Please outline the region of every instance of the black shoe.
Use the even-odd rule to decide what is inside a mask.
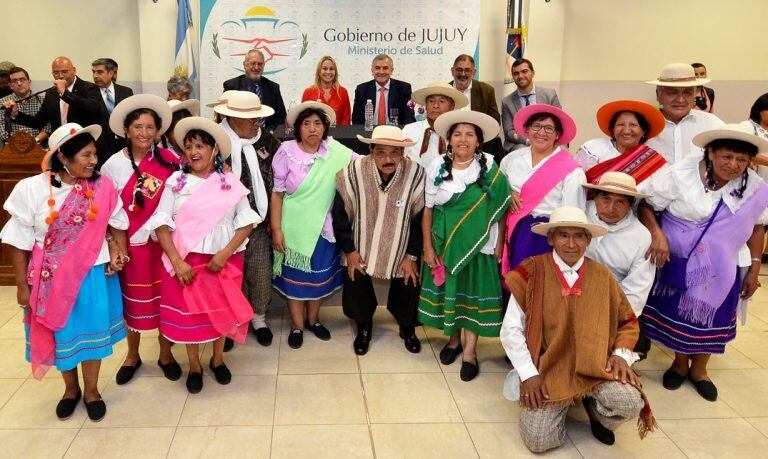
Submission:
[[[233,339],[227,337],[226,336],[224,345],[223,352],[229,352],[233,349],[234,345],[235,344]]]
[[[106,404],[100,397],[99,400],[88,402],[84,402],[89,419],[94,422],[98,422],[102,420],[106,413]]]
[[[400,333],[399,335],[404,341],[405,348],[412,353],[419,353],[421,350],[421,344],[419,340],[415,335],[415,329],[412,327],[400,327]]]
[[[615,442],[615,436],[614,432],[605,427],[597,420],[593,418],[592,408],[589,403],[590,398],[585,396],[582,400],[585,410],[589,418],[591,430],[592,433],[595,438],[602,443],[608,445],[613,445]]]
[[[56,409],[56,414],[59,419],[63,421],[71,417],[75,410],[77,405],[80,400],[82,395],[81,391],[78,392],[75,398],[67,399],[61,399],[58,403]]]
[[[136,371],[141,367],[142,363],[141,359],[139,358],[134,366],[127,366],[125,365],[121,366],[116,375],[116,383],[119,385],[123,385],[129,382],[133,377]]]
[[[670,368],[663,375],[662,381],[663,387],[669,390],[675,390],[680,388],[682,384],[688,377],[684,375],[681,375]]]
[[[703,398],[708,401],[715,402],[718,396],[718,391],[715,385],[709,380],[705,380],[695,381],[689,377],[689,379],[695,387],[698,394]]]
[[[310,325],[307,321],[305,324],[305,328],[313,333],[319,340],[327,341],[331,339],[331,335],[330,331],[319,322],[317,322],[313,325]]]
[[[255,330],[256,341],[261,345],[266,347],[271,345],[273,338],[273,334],[268,327],[262,327]]]
[[[189,393],[195,394],[199,393],[203,387],[203,376],[202,372],[198,373],[194,373],[190,372],[186,381],[186,386]]]
[[[358,355],[365,355],[368,351],[372,335],[372,323],[368,322],[370,323],[365,324],[357,323],[357,333],[355,339],[353,343],[354,352]]]
[[[288,345],[293,349],[297,349],[303,346],[303,331],[300,329],[291,329],[290,333],[288,337]]]
[[[165,377],[171,381],[175,381],[179,380],[182,374],[182,370],[180,366],[177,361],[172,361],[166,364],[162,364],[158,359],[157,364],[161,369]]]
[[[214,372],[215,378],[218,383],[222,385],[226,385],[230,383],[232,378],[231,372],[224,363],[216,367],[213,366],[213,358],[209,363],[209,367]]]
[[[455,360],[463,351],[461,344],[460,343],[458,347],[454,348],[449,347],[447,343],[440,352],[440,360],[443,365],[448,365],[452,364]]]
[[[467,382],[473,380],[479,373],[479,363],[476,359],[474,363],[463,361],[460,372],[460,376],[461,380]]]

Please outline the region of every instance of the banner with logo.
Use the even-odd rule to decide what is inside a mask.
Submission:
[[[304,89],[313,84],[316,66],[321,56],[330,55],[337,61],[340,84],[347,88],[351,100],[358,84],[371,80],[371,64],[373,57],[381,53],[390,55],[395,63],[393,77],[410,83],[415,90],[432,82],[452,80],[450,69],[456,56],[466,54],[474,56],[478,68],[480,13],[480,0],[392,0],[388,1],[352,0],[200,0],[201,33],[199,69],[202,103],[214,102],[221,94],[223,81],[243,74],[243,62],[246,51],[255,47],[263,52],[266,60],[264,76],[279,83],[286,107],[293,99],[298,104]]]

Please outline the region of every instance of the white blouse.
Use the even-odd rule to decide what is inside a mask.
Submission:
[[[25,251],[31,251],[36,242],[41,248],[49,227],[45,220],[49,215],[50,209],[47,202],[50,197],[48,183],[50,178],[46,172],[21,180],[14,188],[2,207],[12,216],[0,232],[0,239],[4,243]],[[122,201],[118,198],[116,205],[112,211],[108,222],[109,226],[119,230],[126,230],[129,224],[128,217],[122,207]],[[52,187],[55,202],[54,209],[58,211],[74,186],[62,183],[60,188]],[[110,259],[108,245],[105,238],[95,264],[109,263]]]
[[[749,129],[753,131],[755,135],[763,139],[768,140],[768,131],[759,124],[749,119],[738,124]],[[757,168],[757,173],[764,181],[768,182],[768,167],[760,165]],[[764,158],[768,158],[768,154],[762,153],[758,155]]]
[[[233,208],[229,209],[226,213],[203,239],[190,250],[195,253],[214,255],[224,248],[232,239],[237,229],[248,226],[254,227],[262,221],[258,214],[250,207],[247,196],[243,196]],[[177,192],[172,191],[182,173],[177,170],[167,179],[161,199],[155,212],[145,225],[153,231],[166,224],[172,232],[175,228],[175,217],[184,203],[190,198],[194,191],[204,183],[205,179],[187,173],[185,186]],[[234,252],[240,252],[246,249],[247,239]],[[153,232],[153,239],[157,238]]]
[[[438,176],[440,167],[444,163],[444,159],[441,155],[431,163],[427,169],[425,188],[425,205],[429,208],[446,203],[454,194],[463,192],[467,186],[476,182],[480,171],[480,166],[477,161],[473,161],[466,169],[460,170],[452,168],[452,180],[443,180],[439,186],[434,185],[434,179]],[[487,255],[493,255],[498,239],[498,224],[491,226],[488,241],[480,252]],[[483,153],[489,166],[493,163],[493,158],[491,154]]]
[[[581,166],[585,172],[596,165],[619,156],[620,152],[614,146],[612,139],[608,138],[597,138],[588,141],[583,144],[576,154],[574,158]]]
[[[403,127],[403,134],[404,138],[417,142],[413,146],[405,148],[405,154],[413,160],[420,164],[422,167],[427,168],[436,158],[440,156],[439,151],[440,136],[434,132],[430,137],[428,149],[422,156],[420,153],[425,132],[429,127],[429,122],[426,119],[408,124]]]
[[[586,177],[583,169],[579,167],[567,174],[538,204],[530,214],[535,217],[548,216],[558,207],[569,206],[585,209],[586,195],[582,184],[586,182]],[[500,169],[505,175],[511,188],[519,193],[525,183],[537,171],[551,158],[560,151],[560,147],[556,148],[551,154],[533,166],[530,146],[516,150],[513,150],[502,159]]]

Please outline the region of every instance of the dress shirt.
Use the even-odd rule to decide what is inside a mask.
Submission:
[[[375,89],[374,112],[374,125],[376,125],[378,119],[379,107],[380,89],[383,87],[376,82],[375,83]],[[385,89],[384,94],[386,103],[385,112],[386,122],[389,123],[388,97],[389,99],[390,87],[391,79],[383,86]],[[398,114],[399,117],[402,114]]]
[[[68,110],[69,104],[60,97],[59,104],[60,105],[61,125],[67,124],[67,120]],[[67,87],[66,91],[72,92],[74,85],[77,80],[76,76],[72,84]]]
[[[440,156],[439,151],[440,136],[436,133],[432,133],[429,140],[429,145],[427,150],[422,156],[421,151],[425,131],[430,128],[428,120],[424,119],[404,126],[402,130],[404,138],[417,142],[413,146],[405,148],[405,154],[426,169],[436,158]]]
[[[525,316],[514,295],[510,295],[508,306],[500,331],[500,340],[512,364],[517,371],[521,382],[539,374],[528,349],[525,337]],[[584,256],[572,266],[567,265],[556,252],[552,252],[555,263],[562,273],[568,285],[572,287],[579,278],[578,271],[584,262]],[[637,355],[629,349],[621,348],[613,351],[613,355],[619,356],[631,366],[637,359]]]
[[[524,94],[518,90],[518,95],[520,103],[523,108],[527,105],[532,105],[537,103],[536,92],[535,86],[534,86],[529,94]],[[522,97],[524,96],[528,96],[528,102],[526,105],[526,97]]]
[[[106,91],[108,90],[110,91],[115,105],[118,103],[115,100],[116,96],[114,84],[110,82],[110,85],[106,88],[99,88],[100,92],[101,95],[104,102],[105,106],[108,106],[107,101]]]
[[[462,91],[458,89],[455,80],[454,81],[453,86],[457,91],[462,92],[467,99],[468,100],[468,104],[459,110],[466,111],[471,111],[471,99],[472,81],[470,81],[470,83],[466,90]]]
[[[722,127],[725,123],[715,115],[699,110],[691,110],[688,114],[677,123],[665,119],[665,128],[662,133],[646,142],[647,146],[657,151],[666,159],[669,164],[674,164],[689,155],[694,154],[701,157],[704,151],[700,148],[692,144],[692,139],[699,133]]]
[[[7,117],[10,117],[10,113],[5,110],[0,110],[0,142],[6,141],[16,132],[21,130],[27,132],[35,138],[40,132],[44,132],[50,135],[51,129],[50,123],[48,123],[41,129],[32,128],[19,124],[12,120],[10,123],[10,131],[7,130]],[[43,97],[39,95],[30,98],[18,104],[20,112],[34,117],[40,110],[42,106]],[[6,101],[15,101],[19,99],[15,94],[12,94],[0,99],[0,106]]]

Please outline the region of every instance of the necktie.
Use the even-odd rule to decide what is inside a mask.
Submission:
[[[426,153],[429,147],[431,136],[433,133],[437,135],[433,129],[429,128],[425,130],[421,146],[420,152],[420,156]],[[445,145],[444,141],[441,136],[439,139],[438,152],[441,156],[443,154],[445,149]]]
[[[530,104],[530,98],[532,95],[533,94],[529,94],[525,95],[520,95],[524,98],[525,102],[524,106],[529,106]]]
[[[111,114],[115,106],[115,102],[114,97],[113,97],[109,88],[108,87],[105,91],[106,99],[106,106],[109,114]]]
[[[258,96],[261,101],[262,97],[262,89],[259,83],[251,81],[250,83],[249,81],[249,91],[250,91],[254,93]]]
[[[378,89],[380,93],[379,97],[377,119],[377,125],[387,125],[386,118],[386,111],[387,113],[385,90],[386,92],[386,87],[382,87]]]

